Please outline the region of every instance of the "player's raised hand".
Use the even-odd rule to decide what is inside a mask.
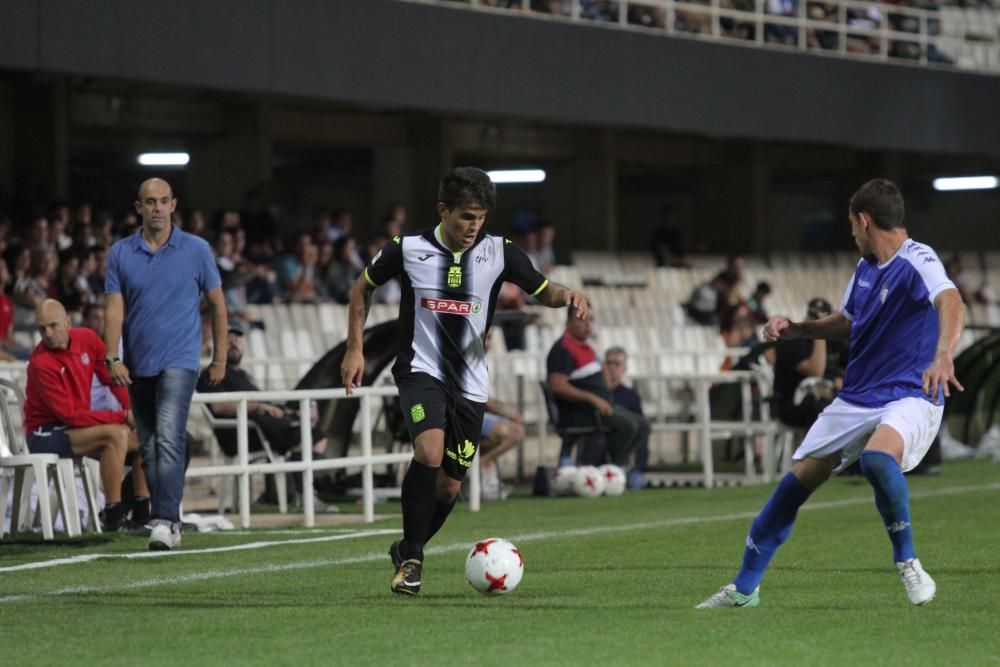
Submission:
[[[362,383],[364,370],[364,359],[363,352],[359,349],[351,350],[349,349],[345,356],[341,366],[341,379],[346,391],[347,395],[351,395],[354,389],[360,387]]]
[[[937,354],[930,366],[922,372],[922,380],[924,394],[934,399],[935,404],[939,402],[939,390],[943,390],[946,399],[950,397],[949,383],[960,391],[964,391],[964,387],[959,382],[955,375],[953,361],[950,355]]]
[[[575,310],[575,315],[578,319],[585,320],[590,319],[591,313],[588,302],[584,294],[581,292],[570,290],[566,297],[566,305],[570,308]]]
[[[790,320],[783,316],[777,315],[771,317],[765,325],[763,331],[765,341],[772,342],[779,340],[782,336],[782,332],[786,330],[791,324]]]

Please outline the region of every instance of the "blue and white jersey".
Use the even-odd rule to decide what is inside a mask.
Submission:
[[[843,299],[841,311],[852,323],[850,338],[850,360],[845,372],[844,385],[838,396],[850,403],[866,407],[880,407],[904,397],[920,397],[930,401],[922,390],[922,373],[933,361],[939,334],[938,313],[932,302],[944,290],[955,287],[933,249],[908,238],[892,258],[882,265],[867,259],[860,260]],[[939,398],[943,403],[943,391]]]

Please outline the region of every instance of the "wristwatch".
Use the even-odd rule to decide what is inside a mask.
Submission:
[[[111,369],[114,365],[122,363],[120,357],[109,357],[111,358],[106,358],[105,363],[108,369]]]

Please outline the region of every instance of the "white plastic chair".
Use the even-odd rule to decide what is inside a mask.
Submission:
[[[284,462],[286,457],[274,454],[269,443],[259,425],[248,418],[247,422],[248,428],[256,432],[262,444],[262,450],[248,451],[248,460],[252,463],[266,458],[268,462]],[[202,413],[218,444],[218,440],[215,434],[215,429],[238,429],[238,419],[217,417],[210,411],[208,403],[201,403]],[[226,498],[228,494],[225,490],[227,480],[231,489],[234,507],[238,506],[236,480],[235,476],[228,476],[220,486],[218,514],[224,514],[226,510]],[[278,500],[280,513],[285,515],[288,511],[286,474],[278,472],[275,476],[275,484]],[[237,463],[237,457],[224,456],[224,465],[232,465]]]
[[[26,532],[33,522],[40,524],[45,541],[54,539],[54,510],[61,511],[67,534],[72,537],[81,534],[80,518],[76,495],[73,459],[60,459],[56,454],[33,454],[29,452],[19,429],[15,427],[10,410],[11,397],[15,399],[15,406],[23,404],[23,396],[17,386],[7,380],[0,380],[0,417],[2,424],[0,431],[0,538],[4,537],[3,521],[6,515],[8,494],[13,485],[12,509],[9,535],[14,536],[19,532]],[[53,473],[58,501],[56,507],[52,506],[49,490],[49,472]],[[32,522],[31,505],[31,493],[33,485],[37,485],[38,509]],[[91,506],[91,515],[100,531],[95,508]]]

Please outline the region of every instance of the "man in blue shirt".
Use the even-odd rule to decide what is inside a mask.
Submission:
[[[965,306],[933,249],[909,238],[904,223],[904,201],[898,188],[888,180],[876,179],[866,183],[850,198],[849,215],[854,240],[862,255],[838,313],[817,319],[794,323],[781,316],[771,317],[764,330],[767,340],[792,340],[801,338],[850,339],[851,356],[839,396],[820,414],[793,457],[793,464],[751,526],[741,568],[735,579],[697,607],[758,607],[759,583],[775,551],[789,537],[799,506],[834,473],[860,458],[861,471],[873,487],[876,504],[892,544],[893,560],[911,603],[922,606],[933,598],[937,587],[916,556],[910,520],[908,487],[902,473],[915,467],[925,455],[941,424],[944,398],[949,396],[949,383],[961,391],[952,360],[965,324]]]
[[[143,220],[139,231],[115,243],[109,251],[106,280],[106,321],[104,338],[107,350],[119,350],[119,341],[124,333],[124,360],[112,355],[106,360],[114,383],[128,387],[142,450],[143,464],[151,494],[151,532],[148,546],[152,550],[169,550],[180,546],[180,505],[183,493],[185,466],[185,431],[191,399],[197,382],[201,345],[200,295],[206,294],[211,309],[214,357],[209,369],[210,383],[217,384],[224,376],[226,359],[227,313],[219,273],[207,241],[172,226],[170,218],[178,203],[168,182],[152,177],[141,184],[134,207]]]

